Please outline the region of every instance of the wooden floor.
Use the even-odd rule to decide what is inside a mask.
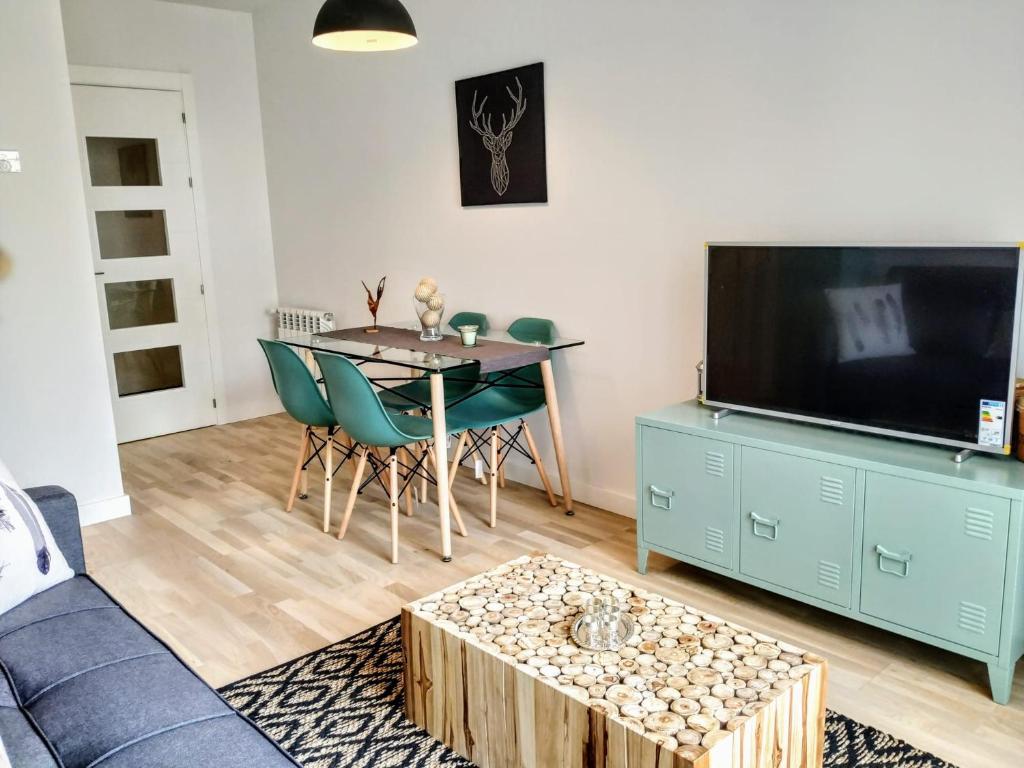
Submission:
[[[321,532],[322,477],[310,472],[310,496],[289,515],[283,509],[299,427],[282,415],[122,445],[121,460],[134,515],[85,529],[90,572],[147,625],[166,640],[211,684],[218,686],[318,648],[396,615],[403,603],[531,550],[549,551],[798,644],[827,657],[831,665],[828,706],[905,739],[965,768],[1024,765],[1024,671],[1019,670],[1010,706],[998,706],[989,699],[984,665],[653,555],[647,578],[634,572],[634,521],[579,504],[573,519],[550,507],[541,491],[511,483],[499,496],[499,527],[486,527],[487,489],[464,477],[455,486],[470,537],[453,535],[455,562],[440,563],[435,504],[420,505],[414,518],[401,517],[401,564],[390,565],[386,505],[381,490],[368,491],[358,502],[348,536],[341,542]],[[335,526],[343,509],[348,468],[335,484]]]

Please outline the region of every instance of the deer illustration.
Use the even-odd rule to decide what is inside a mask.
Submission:
[[[472,119],[469,126],[482,138],[483,146],[491,153],[492,159],[490,176],[493,188],[499,196],[503,196],[508,189],[510,178],[510,173],[506,153],[513,140],[513,130],[525,113],[527,106],[527,100],[523,94],[523,86],[517,76],[515,80],[519,94],[514,94],[510,86],[505,87],[514,104],[514,109],[510,117],[502,112],[502,128],[496,135],[492,127],[492,115],[483,113],[488,97],[485,96],[477,108],[478,91],[474,91],[472,106]]]

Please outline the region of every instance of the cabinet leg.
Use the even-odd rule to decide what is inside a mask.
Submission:
[[[637,555],[637,569],[640,574],[646,575],[647,570],[649,550],[638,546]]]
[[[1001,666],[996,663],[988,663],[988,669],[992,698],[996,703],[1004,705],[1008,704],[1010,700],[1015,668],[1015,663],[1011,663],[1007,666]]]

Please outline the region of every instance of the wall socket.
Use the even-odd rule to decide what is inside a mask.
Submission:
[[[0,150],[0,173],[20,173],[22,169],[21,167],[20,152],[13,150]]]

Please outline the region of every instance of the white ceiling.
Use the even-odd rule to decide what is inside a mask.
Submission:
[[[170,2],[231,10],[246,12],[252,12],[274,0],[164,0]]]

